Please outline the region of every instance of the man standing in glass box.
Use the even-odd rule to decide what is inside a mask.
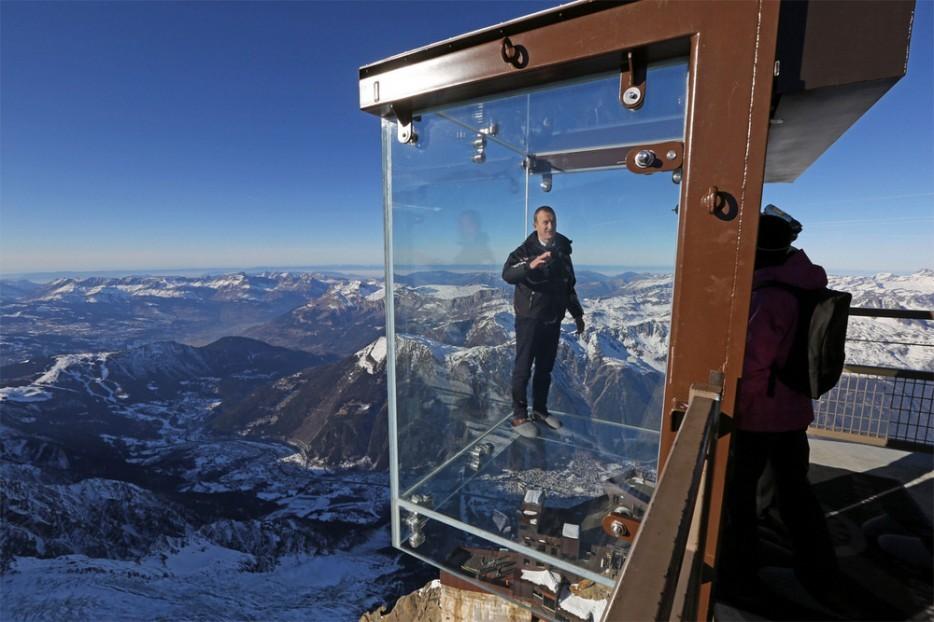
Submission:
[[[539,434],[535,422],[540,421],[553,430],[561,427],[561,421],[547,410],[547,402],[552,370],[557,353],[561,323],[569,310],[574,319],[578,336],[584,332],[583,310],[575,290],[575,278],[571,256],[571,240],[556,232],[557,220],[555,212],[550,206],[544,205],[536,209],[534,216],[534,232],[510,254],[504,266],[502,276],[506,282],[515,285],[514,302],[516,337],[516,356],[512,379],[513,430],[525,438],[535,438]],[[528,413],[527,386],[531,376],[533,397],[532,412]]]

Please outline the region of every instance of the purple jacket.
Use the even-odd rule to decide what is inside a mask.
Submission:
[[[826,287],[827,277],[823,268],[812,263],[802,249],[789,257],[783,265],[756,270],[754,275],[744,363],[735,420],[738,429],[756,432],[780,432],[806,429],[814,417],[811,398],[788,387],[777,378],[771,379],[773,369],[781,369],[789,354],[798,322],[799,305],[794,293],[783,288],[764,285],[769,282],[779,282],[808,290]],[[769,394],[770,378],[774,383],[773,392]]]

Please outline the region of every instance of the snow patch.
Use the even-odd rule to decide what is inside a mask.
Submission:
[[[357,353],[357,366],[366,370],[368,374],[374,375],[380,372],[380,369],[386,358],[387,350],[386,338],[383,336],[365,348]]]
[[[533,571],[523,569],[521,575],[521,579],[544,587],[556,594],[562,581],[562,577],[559,573],[549,570]]]
[[[52,394],[39,387],[33,386],[25,386],[23,387],[14,387],[0,388],[0,402],[8,401],[13,402],[38,402],[51,400]]]
[[[586,620],[590,619],[595,620],[602,620],[604,611],[607,606],[607,599],[596,600],[588,599],[571,593],[567,597],[559,601],[559,607],[581,619]]]
[[[426,285],[414,288],[414,291],[420,294],[427,295],[433,298],[443,300],[450,300],[472,296],[482,291],[493,290],[491,287],[484,285],[461,285],[457,286],[449,285]]]

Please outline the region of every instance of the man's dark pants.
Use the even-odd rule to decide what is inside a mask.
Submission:
[[[525,416],[528,408],[527,392],[528,380],[532,377],[533,409],[542,412],[546,411],[552,371],[557,352],[561,325],[560,321],[545,322],[532,318],[516,317],[516,356],[512,379],[512,400],[514,413],[518,416]],[[534,377],[531,373],[534,362]]]
[[[727,552],[733,573],[754,577],[759,563],[757,556],[758,543],[756,494],[758,482],[768,462],[771,462],[780,516],[791,537],[796,575],[806,587],[819,589],[836,576],[837,565],[832,542],[822,510],[807,478],[809,463],[809,447],[805,430],[773,433],[753,432],[738,430],[735,434],[733,449],[732,476],[728,499],[730,533],[726,539],[730,541],[732,551]]]

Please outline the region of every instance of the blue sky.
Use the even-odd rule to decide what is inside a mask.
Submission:
[[[357,67],[405,50],[553,5],[529,2],[435,3],[172,3],[2,2],[0,6],[0,269],[3,273],[241,267],[380,263],[382,259],[382,213],[379,121],[357,109]],[[907,270],[934,266],[934,53],[932,49],[932,2],[918,2],[908,75],[793,185],[767,186],[765,196],[806,222],[801,244],[832,270]],[[571,237],[585,228],[581,220],[560,219]]]

